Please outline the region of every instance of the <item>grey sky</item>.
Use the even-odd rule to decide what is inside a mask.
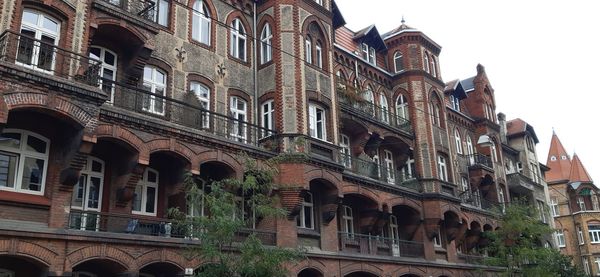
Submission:
[[[572,1],[536,0],[517,1],[433,0],[406,1],[390,0],[336,0],[349,28],[356,31],[375,23],[380,33],[384,33],[399,25],[403,14],[407,25],[420,30],[442,46],[440,64],[444,81],[459,78],[463,79],[476,74],[475,66],[479,63],[485,66],[487,74],[494,89],[497,103],[497,112],[505,112],[508,120],[519,117],[533,125],[540,141],[537,147],[539,160],[545,164],[553,127],[570,155],[575,151],[594,180],[600,182],[600,152],[594,142],[599,136],[600,117],[592,111],[600,109],[597,83],[600,63],[600,17],[598,13],[600,2],[577,0]]]

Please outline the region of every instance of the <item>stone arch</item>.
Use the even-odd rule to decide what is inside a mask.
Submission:
[[[178,142],[172,139],[157,139],[151,141],[146,144],[146,148],[147,148],[150,154],[157,152],[169,152],[177,154],[180,158],[184,159],[187,163],[191,164],[195,153],[190,148],[185,145]]]
[[[377,208],[381,210],[382,206],[382,202],[378,195],[373,191],[371,189],[362,187],[362,188],[354,184],[349,184],[351,185],[344,185],[341,192],[343,195],[352,194],[360,195],[361,196],[367,198],[376,203],[377,203]]]
[[[311,168],[306,170],[305,174],[305,178],[310,181],[317,179],[321,179],[325,181],[335,187],[336,187],[339,193],[341,190],[339,186],[342,182],[342,179],[340,175],[334,174],[328,170],[320,168]]]
[[[241,179],[243,176],[243,167],[242,163],[231,154],[218,149],[212,149],[214,150],[209,150],[199,153],[192,158],[192,171],[196,170],[200,170],[201,164],[208,162],[219,162],[225,164],[231,168],[235,171],[236,177]]]
[[[139,163],[147,165],[150,159],[150,152],[147,147],[145,142],[139,137],[134,133],[129,130],[116,125],[102,124],[97,127],[96,132],[96,137],[101,138],[107,138],[114,139],[121,143],[122,143],[138,152],[139,157],[138,158]]]
[[[345,266],[341,268],[341,275],[339,276],[344,276],[348,275],[352,273],[361,272],[369,273],[378,276],[382,276],[383,274],[383,269],[371,264],[359,262],[355,262]]]
[[[19,257],[25,257],[35,261],[48,267],[56,262],[58,255],[55,251],[50,250],[50,249],[38,244],[30,242],[22,241],[15,239],[7,239],[5,240],[0,240],[0,255],[9,255]]]
[[[427,270],[423,268],[419,267],[400,267],[395,271],[393,272],[391,276],[396,276],[401,277],[414,275],[412,276],[420,276],[418,277],[425,275],[427,272]]]
[[[422,205],[420,202],[410,198],[402,196],[399,196],[387,199],[386,198],[386,203],[391,207],[398,206],[400,205],[407,206],[415,210],[420,214],[421,218],[423,218],[423,214]]]
[[[320,272],[322,274],[327,271],[327,267],[322,261],[313,259],[304,259],[291,269],[291,272],[295,272],[296,275],[302,271],[306,269],[313,269]]]
[[[160,250],[151,250],[143,254],[137,258],[138,270],[150,264],[160,262],[173,264],[183,270],[188,264],[187,260],[181,255],[173,251],[162,249]]]
[[[76,266],[84,262],[94,259],[106,259],[114,262],[129,270],[133,270],[138,268],[136,259],[130,254],[122,250],[112,247],[102,244],[104,245],[99,245],[84,247],[78,249],[68,254],[65,259],[65,269],[70,270]]]
[[[107,26],[115,26],[113,27],[122,29],[132,35],[132,37],[136,39],[140,45],[143,45],[148,41],[149,37],[145,34],[132,25],[130,24],[122,24],[119,20],[112,18],[107,18],[97,18],[95,21],[99,29],[102,25]]]

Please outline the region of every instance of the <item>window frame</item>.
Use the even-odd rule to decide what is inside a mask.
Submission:
[[[16,64],[24,67],[29,68],[49,74],[53,74],[56,66],[56,58],[55,49],[59,44],[61,36],[61,32],[62,22],[56,18],[45,13],[34,9],[24,8],[21,14],[21,21],[19,27],[19,33],[22,37],[20,39],[23,43],[26,41],[25,37],[30,38],[30,36],[23,34],[23,29],[34,33],[33,39],[37,41],[30,41],[32,48],[31,53],[25,53],[28,55],[26,63],[19,61],[21,51],[17,50]],[[46,68],[40,65],[40,55],[41,51],[48,51],[48,50],[52,51],[52,54],[50,68]],[[52,49],[45,49],[44,48],[39,41],[43,40],[43,36],[53,39],[54,43]],[[34,14],[37,16],[37,21],[35,24],[24,20],[26,12]],[[45,28],[43,23],[45,19],[50,21],[56,24],[56,31]]]
[[[438,177],[443,181],[448,182],[448,166],[446,157],[442,155],[438,154],[437,157],[438,173]]]
[[[49,152],[51,140],[39,134],[27,130],[6,128],[6,129],[2,130],[1,134],[10,133],[16,133],[20,135],[19,145],[18,149],[4,146],[0,146],[0,154],[9,153],[17,158],[16,165],[12,182],[13,187],[4,186],[0,186],[0,191],[13,191],[11,192],[39,195],[45,195],[46,178],[48,174],[48,164],[50,160],[49,158],[50,152]],[[44,163],[42,170],[42,177],[39,184],[40,190],[38,191],[22,188],[23,184],[23,176],[25,168],[25,163],[27,159],[42,160]],[[30,136],[45,143],[46,147],[44,153],[38,153],[34,151],[27,150],[28,140]],[[8,184],[8,178],[7,180],[7,186]]]
[[[340,134],[340,151],[342,154],[342,164],[347,168],[352,168],[352,159],[351,144],[349,136],[348,136],[344,134]]]
[[[399,94],[397,98],[396,99],[396,116],[408,121],[410,120],[410,110],[408,98],[403,94]]]
[[[559,248],[566,247],[566,242],[564,234],[564,231],[559,229],[556,232],[557,245]]]
[[[321,43],[318,39],[315,44],[315,63],[314,65],[321,69],[323,68],[323,52]]]
[[[111,70],[112,72],[111,82],[116,82],[118,67],[118,55],[113,51],[104,47],[95,45],[90,45],[89,55],[92,59],[92,49],[97,49],[100,51],[100,55],[97,57],[100,62],[100,68],[98,73],[99,75],[98,87],[104,91],[107,92],[104,88],[104,72],[107,70]],[[109,103],[114,103],[115,85],[113,84],[109,84],[106,86],[110,86],[109,99]],[[114,56],[114,65],[111,65],[105,62],[106,55],[107,53]]]
[[[267,22],[266,22],[263,27],[262,31],[261,32],[261,40],[260,44],[261,50],[260,52],[261,56],[261,64],[265,64],[272,61],[272,47],[273,33],[271,25]]]
[[[347,235],[349,237],[353,237],[355,233],[354,226],[354,220],[352,207],[351,207],[347,205],[342,205],[342,224],[343,230]]]
[[[206,111],[210,111],[211,107],[211,87],[210,87],[203,83],[198,81],[190,81],[189,85],[190,87],[190,91],[193,92],[197,99],[200,103],[201,107],[205,109]],[[210,113],[202,112],[203,118],[201,118],[202,128],[205,129],[210,129]],[[202,93],[206,93],[207,96],[203,96]]]
[[[165,0],[149,0],[149,1],[154,3],[154,6],[152,8],[153,12],[154,12],[152,16],[151,21],[157,24],[166,28],[169,28],[170,24],[171,10],[171,5],[169,1]],[[164,16],[163,12],[164,8],[166,8],[166,18],[160,16]]]
[[[327,141],[327,117],[326,110],[321,106],[310,102],[309,107],[309,135],[313,138],[324,141]],[[319,121],[319,114],[321,114],[321,118]],[[321,134],[319,137],[319,130]]]
[[[273,132],[268,130],[275,130],[275,124],[274,119],[275,109],[274,100],[270,99],[265,101],[261,104],[261,126],[265,129],[263,134],[262,135],[263,138],[272,135]]]
[[[138,182],[136,186],[136,191],[138,186],[142,186],[142,194],[140,202],[140,210],[135,210],[135,206],[133,203],[131,213],[134,214],[150,216],[157,216],[158,199],[159,189],[159,182],[160,178],[159,171],[149,167],[147,167],[144,171],[142,178]],[[154,188],[155,190],[154,199],[154,203],[153,212],[147,212],[148,188]],[[156,175],[156,182],[152,182],[148,181],[148,174],[151,172]],[[133,200],[135,202],[135,196]]]
[[[306,35],[305,40],[305,62],[309,64],[311,64],[313,63],[312,54],[312,38],[308,35]]]
[[[143,111],[153,114],[164,116],[166,112],[166,104],[164,98],[158,97],[159,100],[156,100],[157,97],[155,95],[166,97],[167,93],[168,81],[168,74],[164,71],[158,67],[151,65],[146,65],[144,68],[144,72],[143,76],[142,81],[144,87],[149,86],[148,95],[144,94],[145,97],[148,97],[148,108],[144,107],[144,103],[142,106]],[[146,69],[151,69],[151,79],[146,79],[145,73]],[[157,79],[158,74],[162,74],[165,83],[160,83]],[[164,89],[162,95],[155,93],[158,88]],[[161,102],[162,111],[157,111],[156,105]]]
[[[457,127],[454,132],[455,145],[457,153],[458,154],[462,155],[463,154],[462,139],[460,133],[460,132]]]
[[[248,105],[248,101],[240,96],[233,95],[229,97],[229,110],[231,117],[232,117],[238,120],[233,120],[233,125],[228,135],[241,142],[245,142],[248,137],[247,131],[248,131],[247,125],[249,116]],[[245,108],[241,109],[238,108],[239,103],[243,103]]]
[[[380,113],[381,119],[384,123],[388,124],[390,123],[389,114],[389,105],[387,99],[387,98],[383,92],[382,92],[379,94],[380,98],[379,100],[380,104]]]
[[[192,7],[192,21],[191,36],[193,41],[209,46],[211,46],[212,30],[212,22],[210,10],[205,0],[195,0],[195,1]],[[206,37],[206,41],[203,41],[204,30],[207,32]],[[199,5],[199,7],[195,6]]]
[[[247,48],[248,46],[247,32],[241,19],[236,16],[231,22],[229,30],[230,34],[230,46],[229,52],[230,56],[243,62],[248,62]]]
[[[302,197],[301,208],[299,213],[297,217],[296,227],[306,229],[315,230],[315,221],[314,196],[312,192],[306,190],[304,197]],[[309,220],[310,226],[306,226],[306,209],[310,210],[309,211]]]
[[[600,242],[600,225],[588,225],[588,232],[591,245],[592,244],[599,244]]]
[[[393,184],[395,183],[394,160],[392,152],[388,150],[384,150],[384,164],[386,168],[387,173],[386,175],[386,179],[388,183]]]
[[[560,209],[557,198],[555,197],[551,197],[550,199],[550,203],[552,215],[554,217],[560,216]]]
[[[400,73],[398,72],[404,71],[403,56],[403,55],[400,51],[396,51],[394,54],[393,61],[394,59],[394,69],[395,73]],[[400,69],[398,66],[398,60],[400,63]]]
[[[582,230],[580,225],[579,225],[577,226],[576,227],[577,234],[578,238],[578,242],[580,246],[581,245],[585,244],[585,241]]]

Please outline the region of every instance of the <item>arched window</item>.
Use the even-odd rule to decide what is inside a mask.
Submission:
[[[364,97],[364,99],[367,103],[366,107],[366,111],[372,115],[375,115],[375,108],[373,91],[374,91],[372,86],[370,85],[368,85],[363,97]]]
[[[90,58],[95,59],[100,61],[100,67],[99,74],[100,78],[99,83],[100,88],[110,96],[109,100],[112,104],[114,101],[114,85],[115,84],[111,83],[116,81],[117,67],[117,55],[112,51],[102,47],[94,46],[90,46]]]
[[[429,67],[429,58],[427,53],[424,53],[424,70],[428,73],[430,72]]]
[[[347,85],[347,79],[344,73],[340,70],[339,69],[336,73],[336,77],[337,87],[338,89],[342,89],[345,92]]]
[[[458,129],[455,129],[454,135],[455,139],[455,144],[457,153],[459,154],[463,154],[462,147],[462,143],[460,133]]]
[[[158,68],[151,66],[145,66],[144,70],[143,83],[144,88],[148,93],[143,93],[143,103],[142,107],[144,111],[156,114],[164,115],[165,112],[164,107],[164,101],[166,101],[162,97],[166,96],[166,74]]]
[[[431,103],[429,108],[431,109],[429,110],[432,122],[433,125],[436,126],[441,127],[440,108],[438,104],[436,103]]]
[[[431,58],[430,64],[431,62],[431,68],[430,70],[431,74],[435,77],[437,77],[436,70],[436,63],[435,58],[433,55]]]
[[[322,46],[320,41],[317,41],[315,47],[315,65],[320,68],[323,68],[323,63],[322,50]]]
[[[203,0],[196,0],[193,5],[192,22],[192,39],[207,45],[210,45],[211,25],[211,15],[206,4]]]
[[[71,203],[70,228],[95,231],[99,229],[100,218],[98,214],[94,213],[87,213],[84,211],[100,212],[101,208],[103,187],[104,169],[104,163],[102,160],[92,157],[88,157],[86,163],[81,172],[80,178],[73,191]]]
[[[472,141],[470,136],[467,134],[466,138],[467,154],[469,157],[469,159],[471,163],[472,165],[474,161],[474,150]]]
[[[60,22],[57,20],[41,12],[34,10],[24,9],[23,14],[20,32],[22,36],[20,38],[16,61],[18,64],[50,73],[54,70],[55,64],[55,48],[51,45],[58,45],[60,34]],[[44,42],[43,45],[31,39]]]
[[[396,73],[400,72],[404,70],[403,61],[403,56],[401,52],[395,52],[394,55],[394,61],[395,71]]]
[[[242,61],[246,61],[246,42],[247,38],[245,29],[240,19],[236,18],[231,22],[231,28],[230,33],[231,31],[230,46],[230,55]]]
[[[269,23],[265,23],[265,24],[261,33],[261,63],[263,64],[268,62],[272,60],[272,40],[273,36],[271,27]]]
[[[389,123],[389,106],[386,98],[383,92],[380,94],[380,98],[379,100],[381,108],[380,109],[380,116],[382,121],[386,123]]]
[[[310,64],[314,63],[312,61],[312,40],[310,36],[306,36],[305,41],[305,59],[306,63]]]
[[[139,180],[135,190],[135,194],[134,198],[133,203],[132,213],[139,214],[147,215],[156,216],[157,203],[158,197],[158,188],[159,172],[155,170],[150,168],[146,168],[141,179]]]
[[[231,128],[230,136],[236,139],[241,142],[245,142],[247,137],[246,125],[247,119],[247,104],[246,100],[236,96],[232,96],[230,99],[230,110],[231,116],[238,120],[233,121],[233,125]]]
[[[210,109],[210,88],[203,84],[198,82],[190,82],[190,91],[192,91],[200,103],[201,107],[208,112]],[[201,120],[202,124],[202,128],[206,129],[210,127],[210,117],[208,113],[204,113]]]
[[[49,152],[50,141],[42,136],[28,131],[22,130],[5,129],[0,136],[0,190],[7,190],[26,193],[42,195],[44,192]]]
[[[351,147],[349,136],[342,134],[340,136],[340,149],[342,157],[342,161],[343,165],[347,168],[351,168],[352,164]]]
[[[409,105],[407,99],[404,95],[400,94],[397,98],[396,105],[396,115],[400,118],[408,121],[409,119]]]
[[[274,100],[270,99],[272,100],[268,100],[261,105],[261,110],[262,118],[261,127],[265,128],[265,130],[263,130],[263,137],[265,137],[273,134],[272,131],[275,128],[274,123]]]

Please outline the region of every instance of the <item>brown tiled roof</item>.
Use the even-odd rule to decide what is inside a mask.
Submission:
[[[571,161],[567,153],[555,132],[553,135],[551,141],[546,165],[551,169],[545,173],[546,181],[550,182],[562,180],[568,180],[570,175],[571,169]],[[565,157],[565,159],[562,158]]]
[[[523,134],[527,132],[529,132],[529,134],[533,139],[535,143],[538,143],[539,141],[535,132],[534,128],[525,121],[519,118],[515,119],[514,119],[507,122],[507,136],[509,137]]]
[[[354,52],[358,50],[357,44],[353,41],[354,36],[355,36],[354,32],[349,29],[346,27],[341,27],[335,30],[335,35],[336,43],[339,45],[344,49],[351,52]]]
[[[575,181],[584,182],[592,182],[592,180],[587,171],[583,165],[577,154],[574,154],[572,162],[571,167],[569,178],[570,182],[577,182]]]

